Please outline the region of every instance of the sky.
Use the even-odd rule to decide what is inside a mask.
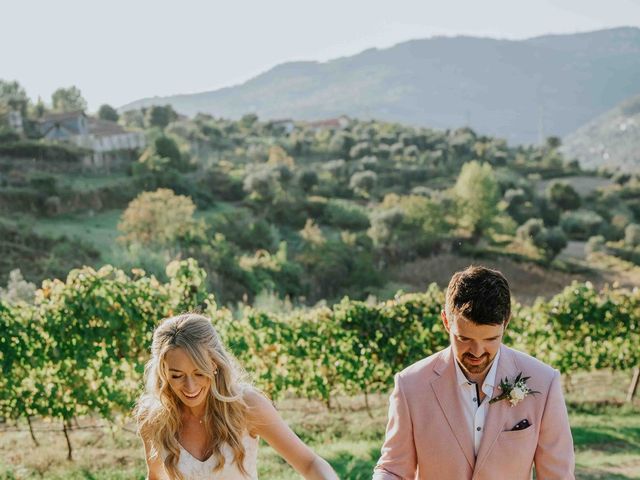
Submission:
[[[17,80],[34,100],[40,97],[48,104],[53,91],[60,87],[78,86],[89,105],[89,111],[96,111],[104,102],[117,107],[140,98],[207,91],[241,83],[283,62],[305,60],[323,61],[356,54],[368,48],[385,48],[407,40],[442,35],[468,35],[518,40],[551,33],[571,33],[623,26],[640,26],[640,0],[397,0],[393,2],[386,0],[231,0],[108,0],[0,0],[0,80]]]

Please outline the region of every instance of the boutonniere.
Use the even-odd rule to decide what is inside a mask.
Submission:
[[[532,377],[523,377],[521,371],[511,383],[506,376],[504,380],[501,380],[499,387],[503,392],[489,401],[490,404],[503,400],[508,399],[512,407],[516,405],[525,398],[529,394],[534,395],[541,392],[532,390],[526,385],[526,381]]]

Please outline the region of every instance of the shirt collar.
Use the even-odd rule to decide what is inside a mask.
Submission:
[[[486,376],[484,382],[482,386],[482,390],[487,394],[487,391],[492,392],[495,386],[496,380],[497,367],[500,355],[500,348],[498,351]],[[455,366],[458,385],[463,385],[469,383],[469,381],[464,374],[457,360],[454,355],[454,360]]]

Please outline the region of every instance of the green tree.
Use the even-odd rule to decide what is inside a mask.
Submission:
[[[114,108],[107,104],[103,104],[98,111],[98,117],[103,120],[111,121],[116,122],[119,120],[119,116],[118,112]]]
[[[367,198],[375,186],[377,182],[377,175],[375,172],[368,170],[364,170],[353,174],[350,179],[349,186],[353,191],[360,194]]]
[[[58,88],[52,95],[52,105],[54,110],[60,112],[67,112],[79,110],[86,110],[87,106],[86,100],[82,96],[81,92],[75,85],[68,88]]]
[[[3,104],[14,110],[19,111],[25,118],[27,113],[27,108],[29,104],[29,99],[23,87],[16,81],[7,81],[0,79],[0,105]]]
[[[517,229],[517,236],[521,241],[529,243],[539,249],[547,261],[550,261],[567,246],[567,238],[562,229],[558,227],[546,228],[542,220],[537,218],[531,218]]]
[[[164,135],[160,135],[148,146],[139,158],[139,163],[142,167],[142,170],[148,172],[166,173],[171,170],[180,172],[184,172],[189,169],[189,165],[184,159],[176,142],[170,137]]]
[[[158,127],[163,129],[170,123],[178,118],[177,114],[174,110],[171,105],[157,106],[159,105],[153,105],[146,111],[145,118],[145,123],[151,127]]]
[[[482,235],[494,222],[494,218],[498,212],[498,203],[500,199],[500,194],[495,174],[491,166],[487,163],[481,164],[476,161],[471,161],[463,166],[453,189],[453,193],[459,208],[458,217],[459,225],[471,232],[472,237],[477,241]]]
[[[571,184],[563,181],[553,181],[547,186],[546,193],[547,198],[556,206],[563,210],[574,210],[580,207],[581,201],[579,194],[576,191]]]
[[[629,224],[625,229],[625,243],[629,246],[633,248],[640,246],[640,225],[636,224]]]

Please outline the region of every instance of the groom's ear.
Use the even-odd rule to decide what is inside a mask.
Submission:
[[[450,330],[449,319],[447,318],[445,310],[441,310],[441,318],[444,326],[447,332],[450,333]]]
[[[508,326],[511,320],[511,315],[509,315],[509,316],[505,322],[504,324],[503,333],[506,332]]]

